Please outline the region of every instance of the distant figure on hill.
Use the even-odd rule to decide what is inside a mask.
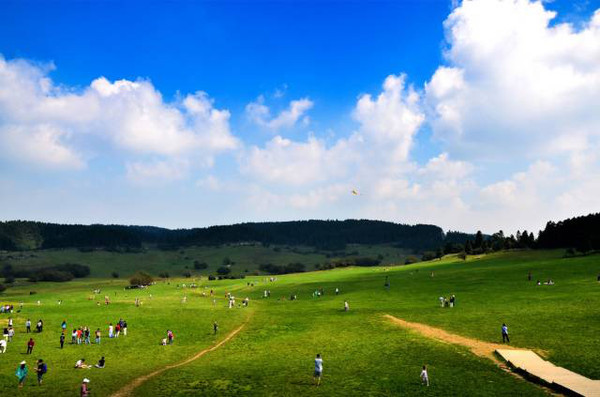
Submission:
[[[38,333],[41,333],[43,330],[43,321],[40,319],[37,323],[36,328]]]
[[[503,323],[501,330],[502,331],[502,335],[503,343],[510,343],[508,332],[508,327]]]
[[[339,292],[339,288],[336,287],[335,292],[336,295],[339,295],[340,290]]]
[[[442,296],[439,297],[440,306],[443,308],[444,306],[444,302],[445,298]]]
[[[80,396],[83,397],[88,397],[89,395],[89,387],[88,385],[90,381],[86,378],[84,378],[81,385],[80,390]]]
[[[315,360],[314,380],[317,387],[318,385],[319,387],[321,380],[323,368],[323,361],[320,354],[317,354]]]
[[[26,354],[31,354],[33,350],[35,343],[33,339],[34,338],[30,338],[30,339],[27,344],[27,350]]]
[[[97,368],[101,369],[105,368],[105,358],[103,355],[101,358],[95,366]]]
[[[385,281],[385,285],[384,283],[385,288],[389,290],[390,286],[389,276],[386,276]]]
[[[61,325],[62,330],[65,331],[67,327],[67,323],[66,320],[63,320],[62,324]]]
[[[17,368],[15,374],[17,377],[19,381],[18,387],[21,388],[23,387],[28,373],[28,369],[26,365],[26,361],[22,361]]]
[[[454,294],[450,297],[450,307],[454,307],[456,303],[456,298]]]
[[[424,364],[420,375],[422,382],[422,384],[424,384],[427,386],[429,386],[429,380],[428,375],[427,368]]]
[[[35,370],[37,374],[38,385],[42,386],[43,378],[44,375],[47,371],[47,367],[46,363],[43,362],[43,359],[38,359],[37,364],[37,368],[36,366]]]
[[[529,271],[528,274],[528,281],[531,281],[532,277],[531,271]]]
[[[26,333],[30,333],[31,331],[31,323],[30,319],[27,319],[25,323],[26,329]]]
[[[60,348],[62,349],[64,348],[65,336],[64,331],[63,331],[60,336],[59,343],[60,341]]]
[[[219,327],[217,322],[215,320],[213,324],[213,329],[214,335],[216,335],[218,331],[218,329]]]
[[[347,301],[344,301],[344,311],[348,312],[349,310],[349,305]]]

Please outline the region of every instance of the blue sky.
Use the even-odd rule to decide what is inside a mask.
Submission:
[[[5,1],[0,4],[0,52],[4,60],[3,98],[0,103],[0,171],[2,218],[68,222],[133,223],[177,227],[246,221],[318,218],[372,218],[413,223],[436,223],[448,229],[537,229],[548,220],[598,210],[594,203],[598,120],[589,102],[599,98],[580,81],[597,84],[600,61],[594,38],[599,38],[595,14],[600,1],[559,1],[547,2],[476,0],[469,4],[445,1],[88,2],[49,2]],[[189,106],[202,106],[208,113],[199,115]],[[347,195],[351,187],[361,190],[360,197]],[[565,98],[569,106],[546,98]],[[576,77],[563,74],[563,70],[575,70]],[[185,105],[188,97],[201,105]],[[555,32],[568,24],[570,32]],[[102,76],[106,84],[93,85]],[[41,88],[50,79],[52,89]]]

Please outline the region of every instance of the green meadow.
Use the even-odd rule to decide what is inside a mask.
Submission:
[[[106,278],[116,265],[95,258],[101,270],[92,270],[92,278],[63,283],[44,283],[16,285],[0,295],[0,303],[25,304],[20,312],[12,315],[17,332],[6,353],[0,355],[0,395],[17,394],[17,377],[13,374],[20,360],[27,359],[31,374],[18,395],[77,395],[82,378],[88,377],[93,396],[108,396],[140,376],[185,359],[223,339],[230,332],[243,324],[244,328],[230,341],[189,364],[163,372],[135,389],[134,395],[280,396],[327,395],[546,395],[548,391],[503,370],[491,361],[471,354],[466,348],[435,341],[389,323],[384,314],[445,329],[450,332],[490,342],[501,342],[500,325],[506,323],[511,333],[511,345],[540,351],[551,362],[595,379],[600,379],[600,350],[596,347],[600,322],[600,284],[596,280],[600,267],[599,255],[563,259],[563,251],[511,251],[460,260],[452,256],[408,266],[381,266],[369,268],[347,268],[280,276],[272,283],[265,274],[234,280],[208,281],[206,276],[196,279],[199,289],[182,288],[195,279],[162,280],[145,290],[124,290],[126,280]],[[69,345],[69,336],[63,350],[59,349],[60,324],[65,319],[69,330],[78,325],[103,330],[101,345]],[[31,334],[37,343],[31,356],[24,355],[28,338],[23,324],[28,317],[34,325],[39,318],[44,319],[44,332]],[[107,327],[121,318],[127,319],[129,335],[108,339]],[[43,385],[38,387],[32,367],[37,358],[44,358],[49,368]],[[325,362],[321,386],[312,385],[315,353],[321,353]],[[83,357],[92,365],[102,356],[106,356],[106,369],[73,369],[75,361]],[[244,297],[251,299],[248,307],[227,308],[226,292],[231,292],[240,304]],[[456,294],[456,308],[440,308],[438,297]],[[428,365],[431,386],[421,386],[419,375],[422,365]],[[168,346],[159,345],[168,328],[175,332],[175,344]],[[554,286],[535,286],[535,280],[555,280]],[[224,255],[241,262],[231,251],[215,255],[215,262]],[[212,333],[213,320],[221,325],[217,336]],[[312,297],[315,289],[323,289],[324,296]],[[92,298],[92,289],[100,288],[102,293]],[[271,298],[263,298],[264,289],[271,290]],[[349,302],[350,312],[343,311],[344,300]],[[103,304],[104,295],[110,296],[111,304]],[[142,300],[140,308],[133,305],[136,297]],[[391,283],[389,290],[384,287],[386,275]],[[214,289],[215,301],[205,294]],[[184,255],[198,259],[186,248]],[[7,322],[8,314],[1,314],[0,321]],[[152,266],[161,266],[158,257]],[[526,281],[531,270],[533,281]]]

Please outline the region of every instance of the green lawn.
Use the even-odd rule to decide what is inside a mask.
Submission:
[[[600,284],[596,280],[600,265],[600,256],[563,259],[560,251],[524,251],[495,254],[463,261],[452,257],[411,266],[343,269],[282,276],[272,283],[261,276],[241,280],[201,281],[203,287],[196,290],[184,289],[176,285],[191,280],[171,280],[170,284],[161,282],[145,291],[123,291],[123,281],[101,279],[55,284],[47,283],[12,288],[0,296],[0,301],[25,302],[23,311],[13,316],[18,332],[7,353],[0,356],[0,395],[16,390],[15,367],[24,356],[27,335],[23,331],[24,318],[44,318],[46,330],[40,335],[35,334],[37,345],[28,363],[41,356],[49,363],[49,370],[43,389],[48,395],[76,395],[79,383],[84,376],[90,378],[94,395],[108,395],[138,376],[169,363],[177,362],[214,343],[243,322],[247,324],[241,333],[225,345],[188,365],[164,372],[136,389],[136,395],[431,395],[541,395],[545,393],[541,388],[501,370],[491,361],[474,356],[464,348],[433,341],[390,324],[382,315],[388,313],[407,320],[427,323],[459,334],[492,342],[500,342],[500,324],[508,323],[512,345],[546,351],[551,362],[600,380],[600,352],[595,346],[600,318]],[[116,322],[120,317],[128,319],[130,335],[112,341],[105,338],[101,346],[66,346],[62,351],[57,348],[61,321],[65,318],[70,325],[101,327],[105,336],[108,322]],[[81,356],[94,362],[101,354],[107,357],[107,369],[76,370],[71,367]],[[311,385],[315,353],[322,353],[324,361],[323,384],[318,388]],[[227,309],[224,294],[228,290],[238,297],[251,297],[250,307]],[[87,299],[93,288],[100,288],[114,300],[108,307]],[[165,347],[157,344],[168,327],[176,333],[176,344]],[[456,294],[457,306],[452,309],[439,307],[438,296]],[[33,372],[20,395],[40,395]],[[429,389],[419,384],[419,371],[423,364],[428,364],[431,381]],[[553,278],[555,286],[536,286],[526,279],[530,269],[535,280]],[[212,299],[199,295],[205,285],[217,291],[217,306],[213,308]],[[212,320],[217,320],[221,327],[218,337],[212,335]],[[314,298],[310,295],[317,287],[325,290],[324,297]],[[137,295],[143,299],[143,307],[136,308],[133,303]],[[261,299],[264,288],[271,289],[271,299]],[[391,287],[389,291],[384,288],[385,276],[389,276]],[[345,299],[352,309],[347,313],[342,310]],[[283,300],[294,293],[298,295],[298,301]],[[181,304],[183,294],[188,295],[188,304]],[[37,295],[27,295],[30,289],[36,289]],[[333,292],[336,287],[342,291],[338,297]],[[63,299],[63,305],[56,305],[56,299]]]

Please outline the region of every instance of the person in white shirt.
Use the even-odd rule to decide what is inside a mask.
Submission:
[[[502,335],[503,343],[508,342],[506,343],[510,343],[508,332],[508,328],[505,323],[504,325],[503,323],[501,330],[502,330]]]
[[[317,387],[318,385],[319,387],[321,380],[323,368],[323,361],[320,354],[317,354],[315,360],[314,380]]]
[[[424,364],[420,375],[421,377],[422,383],[426,385],[427,386],[429,386],[429,381],[427,369],[425,365]]]
[[[7,341],[3,339],[0,339],[0,353],[5,353],[7,348]]]
[[[345,312],[349,311],[349,305],[347,301],[345,301],[344,304],[344,311],[347,311]]]

